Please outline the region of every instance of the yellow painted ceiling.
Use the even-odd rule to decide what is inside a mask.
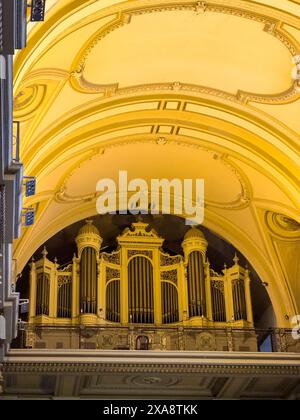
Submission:
[[[48,1],[46,19],[43,24],[30,24],[27,48],[19,52],[15,59],[15,119],[21,121],[21,153],[26,175],[37,176],[38,195],[24,203],[36,207],[37,217],[35,227],[24,229],[21,239],[15,243],[15,256],[20,271],[37,248],[58,231],[72,223],[96,213],[96,182],[101,178],[116,177],[119,170],[128,170],[130,178],[206,178],[206,226],[233,243],[251,262],[262,279],[267,282],[279,325],[288,326],[292,316],[300,311],[299,265],[290,268],[292,255],[297,255],[300,238],[300,153],[300,89],[292,76],[293,56],[300,54],[300,6],[297,1],[279,0],[260,1],[226,0],[198,1],[176,0],[87,1],[81,0]]]

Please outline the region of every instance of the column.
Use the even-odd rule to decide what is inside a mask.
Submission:
[[[106,318],[106,267],[101,257],[100,257],[97,264],[98,268],[98,280],[97,278],[98,286],[98,297],[97,302],[98,300],[97,311],[97,316],[99,317],[100,321],[100,322],[104,322]]]
[[[73,259],[72,272],[72,321],[74,322],[79,315],[79,277],[77,272],[78,268],[78,261],[75,255],[74,255]]]
[[[210,265],[209,261],[206,261],[204,268],[205,266],[206,290],[206,304],[207,316],[208,320],[214,321],[213,320],[213,312],[212,305],[211,288],[210,269]]]
[[[245,281],[244,279],[245,287],[245,296],[246,302],[247,316],[247,320],[253,327],[254,322],[253,317],[252,303],[251,296],[251,291],[250,287],[251,281],[249,274],[249,270],[247,269],[245,272]]]
[[[185,321],[187,319],[188,315],[188,310],[187,293],[187,289],[185,273],[185,269],[183,261],[181,261],[180,265],[179,265],[177,273],[178,273],[178,292],[179,314],[179,322]]]
[[[50,280],[50,287],[49,306],[49,317],[52,318],[57,318],[57,286],[58,288],[57,281],[57,264],[55,261],[55,264],[51,267],[51,271],[49,272]]]
[[[227,322],[231,322],[234,321],[234,311],[233,304],[232,285],[232,281],[228,271],[226,264],[223,271],[224,275],[224,292],[225,298],[226,316]]]

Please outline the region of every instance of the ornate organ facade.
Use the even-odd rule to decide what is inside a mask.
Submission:
[[[164,241],[147,223],[137,222],[125,230],[117,239],[118,245],[117,250],[111,253],[101,252],[102,239],[99,232],[90,220],[81,228],[76,239],[78,253],[74,256],[72,264],[60,268],[56,260],[52,262],[48,259],[46,249],[38,262],[32,262],[30,280],[30,311],[26,342],[27,347],[71,348],[181,350],[211,350],[240,349],[242,344],[243,349],[256,350],[256,341],[252,331],[253,323],[249,271],[239,265],[239,260],[235,256],[232,268],[225,267],[222,274],[216,273],[211,267],[206,255],[208,244],[202,232],[197,228],[191,228],[182,241],[183,255],[171,256],[162,249]],[[228,340],[228,330],[233,336]]]

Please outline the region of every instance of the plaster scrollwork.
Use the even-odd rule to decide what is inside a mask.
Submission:
[[[128,253],[128,259],[135,256],[142,256],[140,255],[146,256],[151,259],[153,258],[153,253],[152,251],[144,250],[129,250]]]
[[[254,102],[268,104],[278,104],[296,101],[300,96],[298,81],[292,80],[290,87],[282,92],[271,94],[261,94],[239,90],[235,95],[222,90],[210,87],[177,82],[145,84],[136,86],[129,86],[120,88],[118,82],[111,84],[99,84],[90,82],[85,79],[84,71],[86,67],[87,60],[94,49],[102,40],[112,32],[132,22],[132,18],[140,15],[147,14],[171,11],[192,11],[197,14],[220,13],[238,17],[246,19],[263,24],[263,31],[274,37],[288,49],[292,56],[300,54],[300,47],[297,42],[283,27],[284,22],[279,21],[264,14],[243,9],[242,5],[236,6],[224,5],[202,1],[190,2],[186,1],[163,4],[154,1],[145,3],[141,1],[141,6],[122,11],[109,23],[102,28],[89,40],[73,64],[70,74],[70,80],[71,84],[75,90],[85,93],[101,93],[106,97],[118,95],[126,95],[140,92],[161,90],[166,91],[178,90],[202,94],[207,94],[219,97],[236,102],[246,104],[249,102]]]
[[[72,282],[72,278],[71,274],[70,276],[63,275],[65,276],[59,275],[58,278],[58,288],[60,288],[65,285],[71,284]]]
[[[160,256],[160,262],[161,266],[165,267],[166,266],[171,266],[176,265],[181,263],[182,257],[180,256],[171,256],[168,254],[162,253],[161,251]]]
[[[64,185],[55,193],[55,198],[58,203],[75,203],[90,202],[96,199],[97,198],[97,194],[96,193],[84,195],[85,196],[72,196],[68,195],[66,185]]]
[[[199,334],[196,341],[197,341],[197,346],[199,351],[216,351],[216,338],[212,334],[204,332],[204,333]]]
[[[285,215],[269,211],[265,215],[265,221],[270,232],[283,239],[300,240],[300,223],[293,219]]]
[[[108,263],[116,265],[120,265],[120,251],[116,251],[111,254],[106,253],[102,253],[101,255],[104,261],[108,262]]]
[[[111,268],[110,267],[106,267],[106,281],[109,282],[111,280],[116,279],[120,279],[120,270]]]
[[[221,281],[217,280],[212,280],[211,282],[211,286],[216,289],[217,289],[223,293],[224,295],[224,281],[220,280]]]
[[[28,117],[36,111],[40,106],[43,102],[47,91],[47,86],[43,84],[33,84],[28,86],[24,87],[15,95],[14,100],[14,108],[15,118],[19,120],[23,118]]]
[[[176,286],[177,284],[178,276],[177,269],[173,270],[169,270],[161,272],[161,280],[164,281],[168,281],[174,283]]]
[[[67,273],[72,273],[72,269],[73,265],[72,264],[68,264],[67,266],[61,269],[59,269],[60,274],[61,273],[64,273],[69,274]]]
[[[207,9],[207,2],[205,1],[198,1],[195,7],[195,10],[196,14],[203,14]]]

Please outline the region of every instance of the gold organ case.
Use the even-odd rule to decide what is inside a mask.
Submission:
[[[183,255],[170,256],[163,248],[164,240],[146,223],[140,222],[134,223],[117,238],[118,246],[116,251],[109,253],[101,251],[102,239],[97,229],[89,219],[80,230],[76,238],[78,252],[72,263],[64,268],[49,260],[45,248],[41,260],[32,263],[30,278],[30,308],[28,328],[26,332],[26,346],[34,348],[67,348],[149,350],[230,350],[257,351],[257,343],[254,331],[249,270],[239,266],[239,258],[235,256],[232,267],[225,267],[221,275],[213,270],[207,257],[208,242],[200,229],[193,227],[188,230],[182,242]]]

